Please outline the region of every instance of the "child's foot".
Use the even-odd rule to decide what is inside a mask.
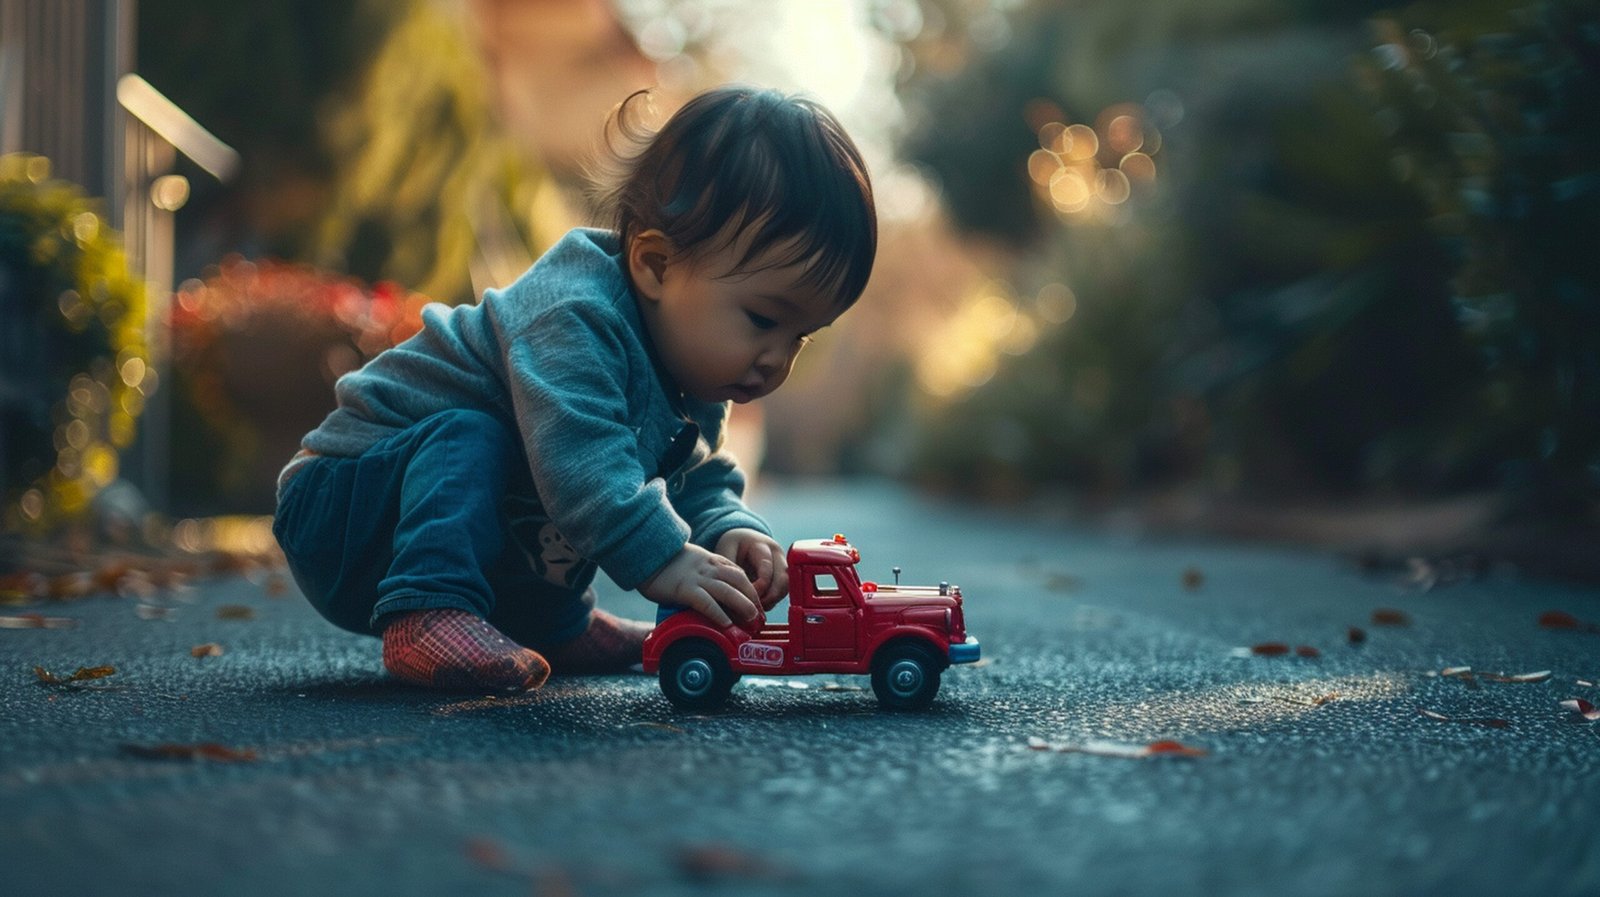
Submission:
[[[391,675],[410,683],[442,689],[519,692],[539,688],[550,674],[550,665],[539,653],[512,642],[482,618],[458,609],[431,609],[401,613],[383,629],[383,663]]]
[[[603,673],[621,672],[642,661],[643,640],[653,627],[650,623],[619,618],[602,610],[593,610],[586,630],[575,639],[545,653],[554,671],[559,674]]]

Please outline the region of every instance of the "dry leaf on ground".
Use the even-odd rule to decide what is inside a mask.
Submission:
[[[192,744],[165,743],[153,745],[122,744],[118,747],[123,753],[143,759],[174,760],[192,761],[201,759],[219,762],[254,762],[259,758],[254,750],[232,748],[213,742]]]
[[[1424,708],[1417,707],[1419,714],[1426,718],[1437,721],[1476,725],[1492,728],[1507,728],[1511,725],[1508,720],[1497,718],[1467,717],[1453,717]]]
[[[1600,633],[1600,624],[1581,620],[1568,612],[1557,610],[1545,611],[1539,618],[1538,622],[1541,627],[1552,629],[1579,631],[1593,633]]]
[[[1410,621],[1409,616],[1400,610],[1389,608],[1380,608],[1372,611],[1371,622],[1376,625],[1391,626],[1401,626],[1408,625]]]
[[[1600,720],[1600,709],[1588,700],[1577,698],[1562,701],[1558,703],[1562,708],[1579,715],[1588,720]]]
[[[1477,688],[1479,681],[1502,683],[1522,684],[1544,682],[1551,678],[1552,671],[1548,670],[1524,673],[1508,674],[1501,672],[1476,672],[1469,666],[1454,666],[1444,668],[1437,674],[1442,677],[1462,679],[1469,687]]]
[[[216,615],[219,620],[249,620],[255,618],[255,612],[252,608],[242,605],[222,605],[217,608]]]
[[[206,643],[193,646],[190,650],[191,655],[196,658],[213,657],[221,656],[224,652],[223,647],[217,643]]]
[[[40,683],[55,685],[63,685],[102,679],[116,674],[115,666],[105,665],[94,667],[79,667],[71,674],[67,676],[59,676],[47,670],[41,666],[34,666],[34,672]]]
[[[54,629],[73,628],[79,623],[75,618],[51,617],[36,613],[28,613],[14,616],[0,616],[0,629]]]
[[[1367,636],[1365,631],[1359,627],[1349,626],[1347,632],[1347,641],[1351,644],[1359,644],[1365,642]]]
[[[791,871],[762,856],[734,845],[719,843],[707,843],[682,846],[674,857],[679,871],[688,879],[701,882],[722,879],[755,879],[772,880],[794,878]]]
[[[1190,746],[1175,740],[1166,739],[1143,744],[1094,739],[1081,742],[1071,742],[1053,743],[1038,737],[1028,737],[1027,746],[1030,750],[1064,753],[1081,753],[1099,756],[1129,759],[1138,759],[1156,756],[1201,757],[1209,753],[1204,749]]]

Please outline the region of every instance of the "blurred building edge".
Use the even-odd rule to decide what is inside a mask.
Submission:
[[[144,277],[148,290],[146,324],[147,339],[159,382],[169,386],[157,389],[147,402],[134,455],[127,467],[154,510],[169,509],[171,406],[170,346],[167,324],[174,285],[174,214],[188,201],[188,181],[172,172],[179,151],[220,181],[227,182],[239,171],[239,154],[212,135],[141,77],[128,72],[117,80],[117,100],[126,115],[123,132],[124,164],[119,218],[130,265]]]
[[[121,116],[115,100],[116,81],[133,67],[136,21],[134,0],[0,0],[0,150],[7,153],[25,151],[50,158],[54,175],[82,186],[90,195],[108,197],[113,227],[122,227],[114,199],[121,194],[123,144],[116,137],[121,128]]]
[[[131,73],[136,58],[136,0],[0,0],[0,152],[34,152],[51,160],[53,176],[78,184],[91,196],[103,197],[111,226],[121,230],[129,264],[148,283],[147,334],[159,380],[170,382],[165,323],[171,294],[174,246],[172,216],[188,199],[188,181],[171,172],[179,151],[223,182],[238,170],[239,155],[213,136],[147,82]],[[169,463],[167,390],[157,388],[142,416],[140,438],[123,466],[154,508],[166,508]]]

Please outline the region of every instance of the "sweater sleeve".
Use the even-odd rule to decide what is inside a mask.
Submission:
[[[522,435],[535,486],[549,516],[570,544],[583,556],[593,559],[621,588],[634,589],[680,552],[691,530],[669,502],[664,481],[648,478],[638,457],[635,434],[627,423],[626,366],[603,361],[628,357],[618,333],[625,325],[593,307],[570,302],[547,309],[506,351],[513,409]]]
[[[698,452],[671,497],[676,510],[689,524],[693,543],[713,551],[720,537],[733,528],[747,528],[771,535],[769,525],[745,505],[742,499],[746,480],[734,456],[720,447],[728,410],[723,405],[718,418],[708,421],[704,432],[712,452]]]

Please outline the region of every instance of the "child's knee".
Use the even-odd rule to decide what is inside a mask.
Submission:
[[[474,409],[455,409],[434,414],[418,425],[426,431],[428,440],[448,443],[462,464],[471,466],[520,459],[521,451],[519,438],[514,428],[494,415]]]

